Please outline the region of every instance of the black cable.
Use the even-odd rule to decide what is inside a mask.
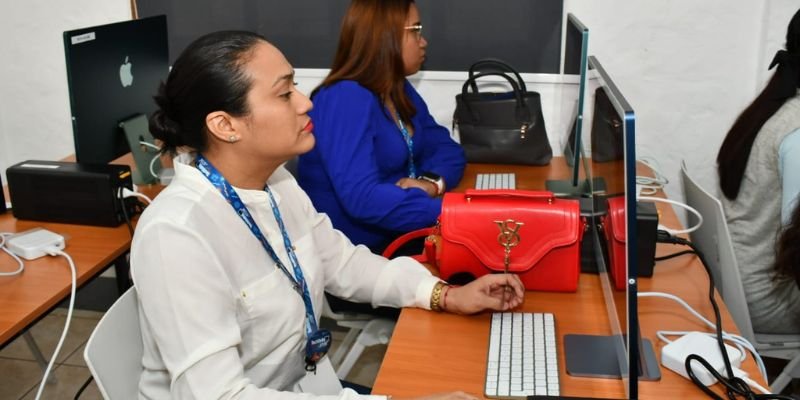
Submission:
[[[718,373],[706,360],[696,354],[691,354],[685,361],[685,367],[690,378],[696,385],[713,399],[724,400],[701,382],[692,371],[691,361],[697,361],[713,375],[725,386],[727,396],[731,400],[735,400],[738,396],[742,396],[746,399],[778,399],[795,400],[791,397],[777,394],[756,394],[743,379],[734,376],[731,364],[722,338],[721,315],[714,294],[715,284],[713,276],[703,254],[691,241],[678,237],[673,236],[666,231],[661,230],[657,231],[657,242],[688,246],[697,255],[707,274],[709,281],[709,297],[714,313],[716,324],[716,337],[725,366],[727,378]]]
[[[746,399],[776,399],[797,400],[791,396],[775,394],[755,394],[742,379],[741,385],[733,380],[728,379],[724,377],[710,365],[707,361],[697,354],[691,354],[686,359],[684,365],[691,380],[713,399],[725,400],[722,397],[711,391],[709,387],[705,386],[694,373],[691,366],[691,361],[697,361],[722,384],[725,386],[728,391],[742,396]]]
[[[134,234],[134,229],[132,225],[130,217],[128,214],[126,202],[124,197],[120,194],[119,198],[122,210],[123,215],[131,236],[135,235]]]
[[[94,379],[92,375],[90,375],[88,379],[84,382],[77,392],[74,397],[74,400],[78,400],[80,396],[88,386],[93,380]]]
[[[662,261],[678,257],[683,255],[690,254],[697,254],[695,251],[691,250],[686,250],[682,251],[663,256],[654,258],[654,261]]]

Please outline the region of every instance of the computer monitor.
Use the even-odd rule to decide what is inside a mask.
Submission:
[[[119,124],[138,114],[150,114],[157,108],[153,98],[161,81],[165,79],[169,70],[166,18],[164,15],[67,31],[63,33],[76,159],[82,163],[107,163],[129,152],[130,147]],[[137,171],[142,172],[142,177],[148,177],[148,165],[137,165]]]
[[[564,75],[577,75],[577,85],[565,82],[562,91],[563,105],[561,109],[570,114],[567,119],[571,122],[563,136],[562,145],[565,160],[571,169],[571,176],[569,180],[550,180],[546,182],[546,188],[557,196],[568,197],[579,197],[587,194],[593,190],[602,189],[602,182],[594,182],[594,186],[586,179],[580,179],[582,144],[582,133],[584,121],[584,104],[587,70],[588,46],[589,30],[574,14],[568,13],[567,18],[564,52],[564,63],[563,67]]]
[[[614,162],[596,163],[584,157],[582,161],[589,166],[590,176],[607,180],[610,184],[609,192],[617,196],[624,196],[624,224],[626,240],[622,259],[617,258],[614,262],[624,262],[617,270],[625,271],[624,290],[615,290],[606,253],[603,249],[612,244],[606,243],[602,230],[589,230],[596,251],[595,256],[599,271],[598,275],[606,305],[611,332],[603,335],[564,335],[567,373],[580,376],[620,378],[625,382],[625,390],[630,398],[638,398],[638,380],[660,380],[660,373],[651,342],[640,338],[637,311],[637,256],[636,237],[636,199],[635,114],[633,109],[596,57],[592,56],[589,60],[590,74],[613,106],[613,110],[622,123],[623,158]],[[595,214],[605,213],[603,199],[608,196],[594,196],[596,201],[592,202]],[[604,116],[594,115],[594,119]]]

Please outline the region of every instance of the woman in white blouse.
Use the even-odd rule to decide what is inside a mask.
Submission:
[[[296,393],[298,382],[325,351],[330,336],[317,326],[324,292],[376,306],[417,307],[466,314],[487,310],[506,310],[520,305],[525,290],[516,276],[487,275],[464,287],[450,287],[430,274],[424,267],[407,257],[388,260],[371,253],[366,247],[352,245],[343,234],[333,229],[327,216],[318,213],[282,163],[314,147],[313,125],[307,114],[313,104],[293,86],[293,69],[278,49],[254,33],[228,31],[206,35],[189,45],[176,62],[156,98],[159,107],[150,120],[151,133],[163,142],[165,151],[183,153],[176,160],[174,180],[145,211],[138,223],[131,251],[132,276],[138,292],[144,348],[140,397],[151,399],[175,398],[186,399],[307,398],[311,395]],[[471,399],[470,395],[459,392],[435,396],[440,398]],[[342,399],[360,396],[347,388],[337,396]]]

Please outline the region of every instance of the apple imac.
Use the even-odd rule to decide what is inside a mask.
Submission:
[[[582,144],[581,139],[584,121],[584,98],[586,91],[586,84],[589,30],[574,14],[570,13],[567,16],[565,45],[564,50],[564,77],[577,75],[577,84],[565,82],[563,86],[562,98],[564,98],[562,110],[568,112],[570,124],[563,137],[562,144],[564,157],[571,170],[571,177],[567,180],[548,180],[545,187],[557,196],[564,197],[582,197],[594,191],[604,190],[603,182],[580,179]]]
[[[153,98],[161,81],[166,79],[169,69],[166,18],[164,15],[67,31],[63,35],[76,160],[81,163],[107,163],[127,153],[131,150],[120,123],[140,114],[149,115],[157,108]],[[138,183],[151,183],[155,179],[149,171],[149,166],[137,164]]]
[[[565,335],[564,339],[566,366],[567,371],[570,375],[623,379],[628,398],[638,398],[638,380],[660,380],[660,373],[652,345],[649,341],[640,339],[637,311],[637,249],[635,240],[626,240],[622,270],[626,273],[622,290],[615,290],[607,258],[603,249],[607,246],[600,230],[590,230],[591,239],[595,244],[595,255],[599,271],[598,276],[604,298],[611,331],[600,335]],[[622,123],[623,158],[612,163],[593,163],[584,157],[583,162],[590,166],[590,176],[605,178],[609,183],[609,192],[613,192],[615,196],[624,196],[625,202],[624,225],[627,238],[636,238],[636,201],[635,114],[633,109],[595,56],[589,58],[590,73],[598,83],[599,87],[608,98],[616,115]],[[602,201],[593,201],[594,207],[602,207],[605,196],[593,196]],[[596,210],[599,214],[605,210]],[[594,118],[602,117],[595,114]]]

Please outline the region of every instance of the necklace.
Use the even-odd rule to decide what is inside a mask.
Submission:
[[[396,121],[400,131],[406,143],[408,150],[408,178],[417,178],[416,170],[413,157],[413,139],[410,134],[408,130],[396,110],[394,114],[395,115]]]

